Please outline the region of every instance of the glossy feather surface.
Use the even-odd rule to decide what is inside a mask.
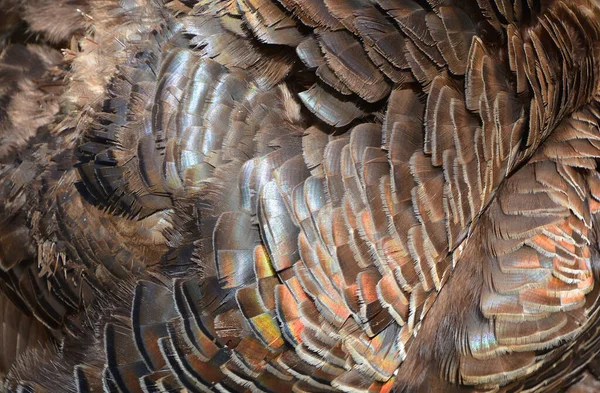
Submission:
[[[339,0],[63,1],[56,4],[44,0],[1,5],[40,37],[35,43],[4,44],[0,62],[0,261],[2,290],[55,346],[36,359],[31,348],[12,368],[5,381],[7,392],[134,392],[552,392],[563,391],[584,373],[597,373],[596,355],[600,352],[598,232],[600,205],[600,8],[594,1],[476,0]],[[74,7],[78,17],[60,30],[47,21],[54,13],[70,15]],[[9,22],[1,35],[18,36]],[[10,349],[11,359],[29,345]],[[22,339],[38,337],[26,327]],[[35,8],[53,11],[36,18]]]

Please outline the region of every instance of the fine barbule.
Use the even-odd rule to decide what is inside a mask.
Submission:
[[[600,2],[591,0],[0,0],[0,391],[19,393],[164,393],[168,392],[269,393],[370,393],[579,392],[597,389],[600,369],[600,193]]]

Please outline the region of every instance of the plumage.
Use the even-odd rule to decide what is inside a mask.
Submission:
[[[368,393],[576,391],[600,375],[600,307],[598,234],[600,134],[600,8],[593,0],[422,0],[102,0],[0,0],[0,361],[3,392],[331,392]]]

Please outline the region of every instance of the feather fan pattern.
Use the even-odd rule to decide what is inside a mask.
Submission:
[[[0,368],[5,392],[148,393],[152,392],[289,393],[561,392],[584,377],[587,388],[600,373],[600,181],[600,6],[596,0],[237,0],[0,0],[0,323]]]

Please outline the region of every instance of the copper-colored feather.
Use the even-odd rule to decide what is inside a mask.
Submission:
[[[425,0],[289,0],[59,1],[4,1],[0,37],[0,278],[4,316],[2,369],[6,391],[211,392],[390,392],[561,392],[587,372],[600,375],[595,357],[600,353],[597,224],[600,207],[600,182],[597,171],[600,148],[599,56],[600,8],[592,1]]]

